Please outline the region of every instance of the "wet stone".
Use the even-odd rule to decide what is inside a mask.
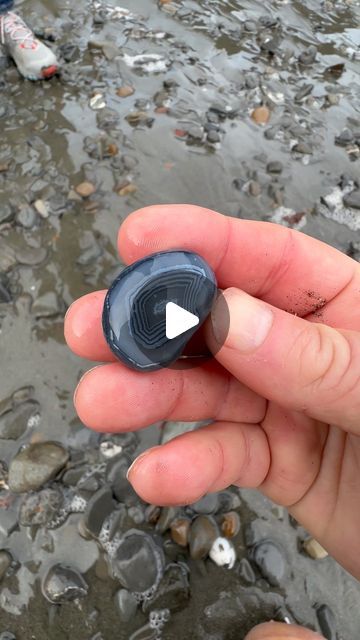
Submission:
[[[268,173],[273,174],[281,174],[283,170],[283,164],[279,161],[272,161],[268,163],[266,169]]]
[[[220,134],[216,130],[212,129],[207,134],[207,141],[210,143],[214,144],[220,142],[221,138]]]
[[[120,617],[123,622],[127,622],[132,619],[136,612],[138,604],[135,598],[132,593],[125,589],[121,589],[115,593],[115,605]]]
[[[238,513],[234,511],[224,514],[221,524],[221,530],[224,536],[228,538],[231,538],[237,535],[240,530],[240,517]]]
[[[217,493],[211,493],[206,495],[202,498],[196,502],[189,505],[190,509],[196,513],[202,515],[211,514],[216,512],[218,508],[219,504],[219,499]]]
[[[246,558],[242,558],[239,563],[236,569],[237,573],[242,581],[248,585],[256,583],[256,577],[253,569],[250,563]]]
[[[296,143],[292,148],[292,151],[296,152],[296,153],[305,155],[309,155],[313,153],[312,150],[311,146],[306,143],[302,142],[298,142],[300,143]]]
[[[280,544],[269,539],[265,539],[255,545],[251,551],[251,558],[265,579],[273,586],[279,586],[284,578],[286,571],[286,561],[283,547]]]
[[[294,97],[295,102],[300,102],[306,97],[311,94],[312,90],[313,90],[314,86],[313,84],[305,84],[298,90]]]
[[[171,527],[171,534],[172,540],[180,546],[185,547],[187,546],[189,538],[190,524],[190,520],[185,518],[178,518],[172,522]]]
[[[339,135],[335,137],[335,144],[338,146],[345,147],[350,144],[354,142],[354,136],[353,132],[349,129],[345,128]]]
[[[18,225],[23,227],[27,229],[31,229],[36,223],[37,218],[36,213],[31,206],[25,206],[20,208],[18,212],[16,213],[15,220]]]
[[[6,204],[1,204],[0,207],[0,224],[11,221],[14,215],[14,213],[10,205]]]
[[[357,189],[346,195],[345,196],[343,200],[345,206],[356,209],[360,209],[360,189]]]
[[[0,640],[16,640],[16,636],[11,632],[9,631],[5,631],[1,633],[0,634]]]
[[[18,249],[15,254],[18,262],[23,265],[30,266],[36,266],[44,262],[47,256],[47,250],[43,247],[36,248],[30,247],[25,247],[22,249]]]
[[[57,564],[50,569],[43,579],[42,588],[42,592],[46,599],[52,603],[57,604],[66,603],[86,596],[88,591],[88,586],[83,577],[76,569],[59,564]]]
[[[299,63],[303,65],[310,65],[314,63],[316,59],[317,52],[317,48],[313,45],[311,45],[308,49],[302,52],[299,56]]]
[[[158,533],[163,534],[169,529],[171,524],[176,517],[178,513],[178,509],[175,507],[163,507],[160,516],[156,524],[155,528]]]
[[[69,458],[68,452],[58,443],[49,441],[31,444],[20,450],[12,460],[9,467],[9,486],[11,490],[16,493],[20,493],[41,488],[45,483],[54,478],[57,474],[66,464]]]
[[[2,581],[5,576],[7,571],[12,563],[12,559],[10,554],[5,550],[0,550],[0,582]]]
[[[316,608],[316,613],[319,625],[322,633],[327,640],[337,640],[338,637],[336,627],[336,621],[335,616],[333,612],[327,604],[323,604]]]
[[[17,528],[18,524],[18,520],[17,516],[14,511],[2,509],[0,507],[0,536],[6,538]]]
[[[58,298],[57,294],[53,291],[49,291],[36,298],[32,306],[31,311],[33,315],[37,318],[57,316],[62,310],[62,307]]]
[[[206,516],[199,516],[192,522],[190,530],[189,539],[190,556],[196,560],[204,558],[207,556],[215,540],[218,536],[218,529],[216,524],[213,520]]]
[[[115,505],[112,492],[110,487],[104,486],[91,497],[83,516],[83,520],[85,528],[93,537],[98,538],[102,525],[106,517],[108,517],[113,510]]]
[[[139,499],[137,495],[126,477],[127,471],[131,463],[129,459],[125,457],[116,458],[108,463],[106,476],[107,480],[111,486],[114,495],[117,500],[124,503],[128,506],[132,506],[137,504]]]
[[[19,521],[23,526],[46,525],[48,522],[53,520],[61,509],[64,501],[63,495],[59,489],[47,488],[35,493],[27,494],[21,505],[19,513]]]
[[[40,405],[34,401],[29,401],[14,408],[14,410],[6,413],[0,418],[0,439],[15,440],[22,436],[35,418],[40,415]]]
[[[111,566],[114,577],[118,579],[125,588],[132,592],[143,594],[150,591],[156,587],[163,574],[164,564],[164,556],[162,550],[158,547],[150,536],[144,532],[132,529],[128,531],[122,538],[111,558]]]

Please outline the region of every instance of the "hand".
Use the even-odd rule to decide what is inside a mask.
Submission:
[[[169,369],[147,374],[132,371],[115,361],[103,338],[100,319],[105,292],[91,293],[74,303],[67,314],[65,332],[69,347],[80,356],[109,363],[86,372],[75,392],[75,405],[81,420],[91,428],[104,432],[136,430],[161,419],[192,421],[213,418],[214,423],[150,450],[132,465],[128,478],[143,500],[160,505],[191,503],[207,493],[220,490],[232,484],[244,487],[256,487],[272,500],[287,507],[292,515],[349,571],[360,578],[360,277],[360,264],[319,241],[277,225],[233,219],[201,208],[184,205],[148,207],[129,216],[119,231],[119,249],[126,264],[156,251],[177,248],[193,250],[203,256],[214,269],[230,310],[230,329],[222,348],[216,343],[222,333],[221,310],[216,306],[206,328],[208,343],[216,351],[216,357],[204,366],[184,371]]]

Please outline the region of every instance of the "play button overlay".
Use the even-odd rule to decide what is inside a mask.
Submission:
[[[129,368],[147,373],[164,368],[181,369],[199,366],[207,359],[214,356],[214,345],[208,346],[205,327],[214,304],[218,305],[221,294],[218,290],[215,276],[211,268],[201,256],[189,251],[174,250],[150,255],[124,268],[111,285],[105,298],[102,319],[104,336],[111,350],[118,359]],[[223,325],[228,326],[226,306]]]
[[[199,324],[199,317],[176,304],[172,302],[168,302],[166,305],[166,337],[171,340],[185,333]]]

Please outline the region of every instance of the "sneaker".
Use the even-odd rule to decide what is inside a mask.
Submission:
[[[51,49],[37,39],[32,31],[18,15],[12,12],[8,12],[0,16],[0,41],[6,48],[8,52],[13,59],[20,73],[26,78],[31,80],[48,79],[58,72],[59,65],[56,57]]]

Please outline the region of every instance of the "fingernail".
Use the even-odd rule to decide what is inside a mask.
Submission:
[[[145,457],[146,457],[155,450],[161,447],[159,446],[155,446],[151,448],[140,454],[132,463],[128,469],[126,476],[127,480],[130,481],[130,473],[131,473],[138,467]]]
[[[215,338],[219,344],[235,349],[245,354],[253,352],[261,346],[270,332],[273,322],[274,316],[271,308],[262,302],[235,288],[231,288],[224,291],[218,299],[212,312],[212,320],[213,330]]]

